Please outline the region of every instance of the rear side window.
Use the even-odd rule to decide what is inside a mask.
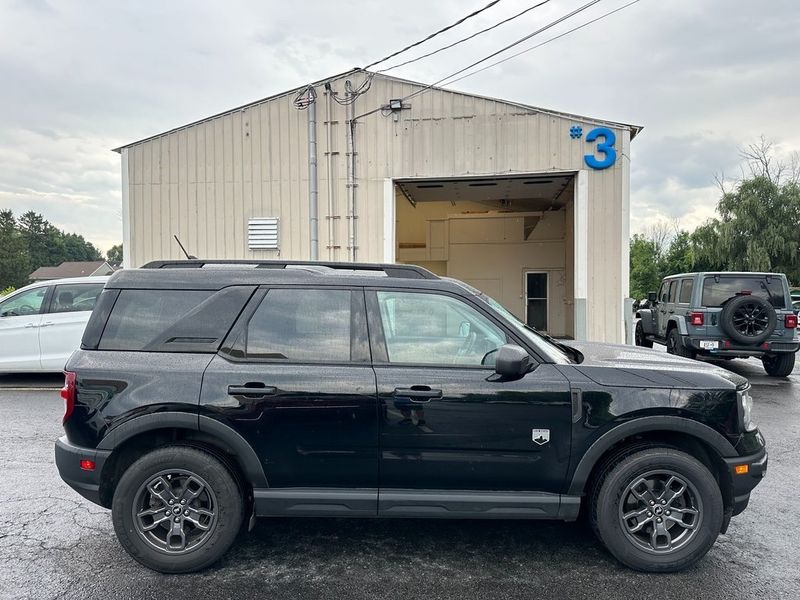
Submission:
[[[679,303],[684,304],[688,304],[691,302],[691,298],[693,289],[693,279],[682,279],[679,297]]]
[[[99,345],[101,350],[142,350],[159,337],[165,331],[211,296],[212,291],[174,290],[129,290],[121,291],[108,320]]]
[[[677,290],[679,282],[676,280],[670,281],[669,290],[669,302],[674,304],[677,300]]]
[[[91,284],[69,284],[56,286],[54,292],[52,301],[48,312],[52,313],[73,312],[80,312],[93,310],[95,304],[104,287],[104,283],[93,283]]]
[[[248,359],[271,359],[318,362],[347,362],[355,359],[352,355],[351,333],[353,326],[353,293],[348,290],[270,289],[249,321],[247,330],[245,354]]]
[[[782,280],[777,277],[751,276],[746,275],[742,276],[732,276],[706,277],[703,284],[702,305],[708,307],[717,307],[722,306],[730,299],[738,295],[749,294],[762,298],[771,304],[775,309],[782,309],[786,308],[784,288]]]

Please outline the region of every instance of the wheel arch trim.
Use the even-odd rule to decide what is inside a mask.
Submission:
[[[207,416],[177,412],[160,412],[137,417],[123,423],[110,432],[97,446],[98,450],[112,451],[133,437],[148,432],[169,429],[181,429],[204,433],[215,438],[234,451],[236,460],[248,482],[255,488],[267,488],[268,484],[264,470],[255,452],[246,440],[237,432],[227,425]]]
[[[579,495],[583,493],[594,468],[606,453],[609,450],[622,440],[633,435],[644,433],[669,432],[681,433],[695,438],[709,446],[723,458],[729,458],[739,456],[733,445],[718,432],[706,425],[687,418],[666,415],[644,417],[623,423],[612,428],[595,441],[584,454],[573,473],[567,493],[571,495]]]

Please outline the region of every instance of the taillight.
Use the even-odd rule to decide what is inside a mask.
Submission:
[[[790,315],[786,315],[784,323],[785,324],[785,328],[789,329],[793,329],[797,327],[798,323],[798,316],[794,314]]]
[[[691,325],[696,326],[704,326],[704,313],[700,312],[691,312],[689,316]]]
[[[65,371],[65,382],[60,392],[61,398],[65,401],[64,414],[62,422],[63,424],[69,419],[73,412],[76,398],[76,373]]]

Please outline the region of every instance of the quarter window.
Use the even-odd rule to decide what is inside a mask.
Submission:
[[[249,321],[247,332],[246,349],[247,358],[321,362],[347,362],[352,360],[351,354],[352,292],[347,290],[270,289]]]
[[[55,289],[49,311],[51,313],[72,312],[91,311],[94,307],[96,301],[103,289],[104,283],[95,283],[93,284],[79,284],[57,285]]]
[[[439,294],[382,291],[377,294],[389,362],[395,363],[488,366],[494,366],[495,351],[508,341],[503,331],[474,308],[459,300]]]
[[[678,291],[678,286],[679,282],[676,280],[670,281],[669,292],[669,303],[675,303],[677,299]]]
[[[684,304],[688,304],[691,302],[691,298],[693,287],[693,279],[685,279],[682,280],[679,297],[679,303]]]

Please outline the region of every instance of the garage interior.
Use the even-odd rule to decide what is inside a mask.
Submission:
[[[575,330],[574,307],[574,209],[575,173],[542,173],[496,177],[394,180],[395,202],[395,254],[397,262],[419,264],[440,275],[458,278],[493,297],[523,321],[556,337],[573,338]]]

